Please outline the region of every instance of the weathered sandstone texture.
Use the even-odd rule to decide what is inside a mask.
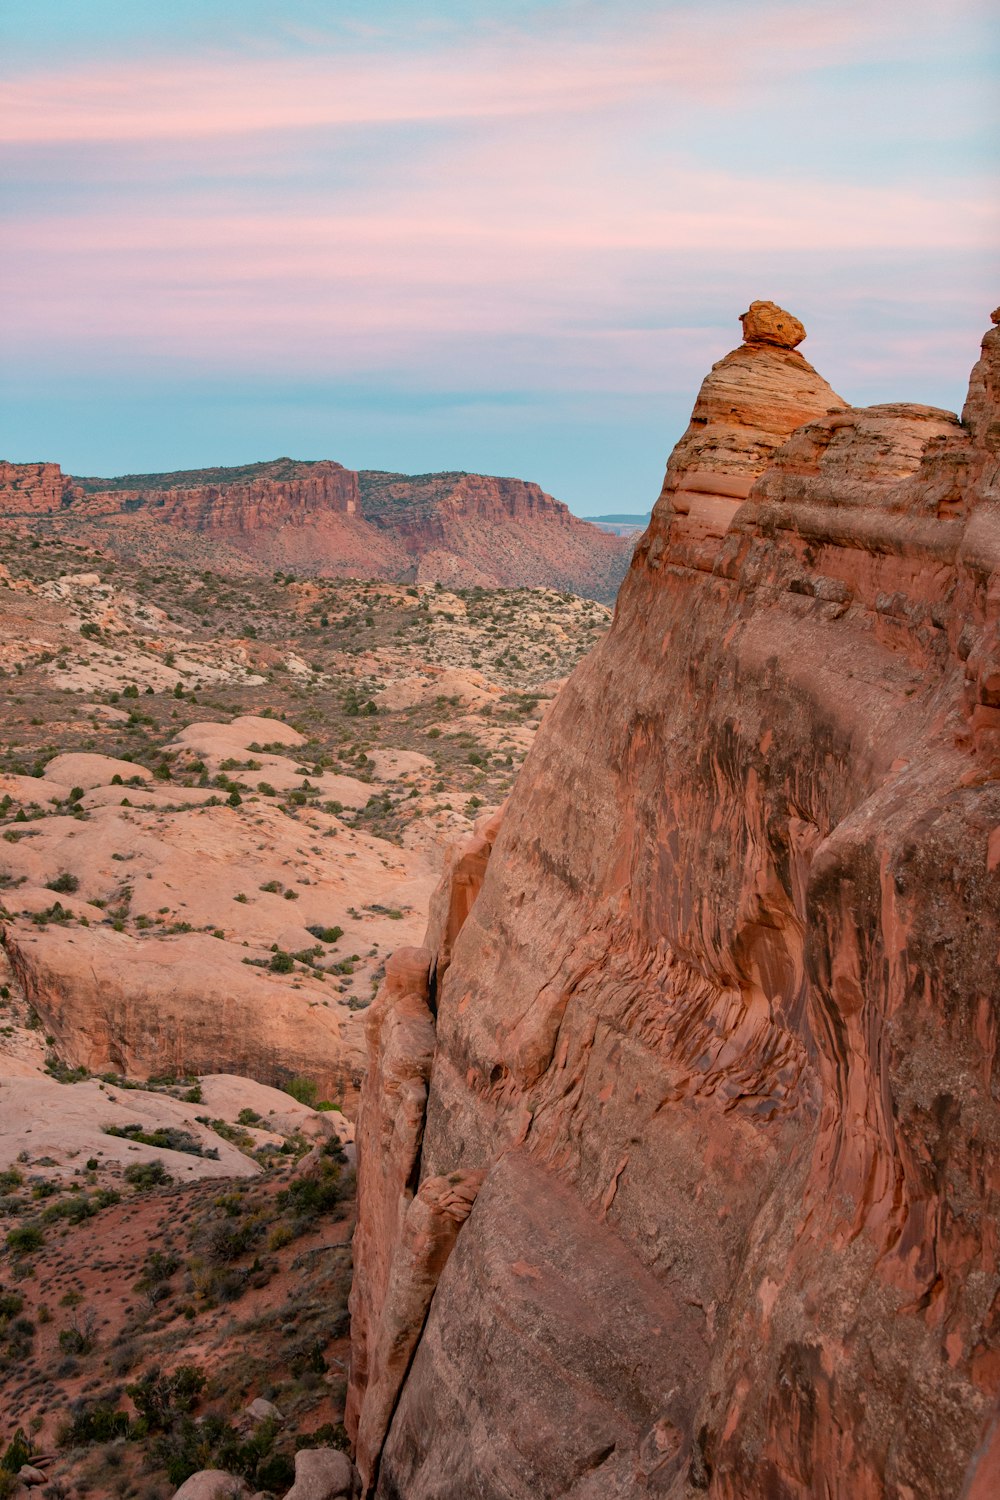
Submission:
[[[97,1074],[108,1070],[136,1078],[206,1072],[234,1072],[278,1087],[294,1076],[312,1077],[324,1096],[340,1100],[350,1109],[364,1065],[358,1020],[343,1009],[305,1003],[289,982],[243,965],[235,952],[205,933],[186,934],[183,944],[169,938],[143,940],[95,927],[75,930],[28,928],[20,923],[3,927],[2,943],[15,975],[68,1063]]]
[[[723,359],[708,376],[620,595],[611,634],[570,678],[542,726],[491,847],[454,860],[431,923],[431,948],[384,987],[371,1028],[372,1065],[362,1095],[350,1418],[367,1493],[385,1500],[623,1500],[641,1496],[727,1500],[938,1500],[987,1493],[991,1421],[1000,1391],[997,1050],[1000,883],[1000,328],[986,337],[962,420],[926,407],[847,408],[793,349],[755,340]],[[409,1215],[445,1179],[475,1193],[470,1215],[440,1254],[414,1255]],[[418,1032],[408,1058],[402,1027]]]
[[[740,319],[743,330],[744,342],[750,345],[766,344],[793,349],[807,337],[804,325],[796,318],[770,301],[754,301]]]

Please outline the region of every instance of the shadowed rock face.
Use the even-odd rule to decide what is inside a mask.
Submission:
[[[963,420],[926,407],[847,408],[791,348],[753,342],[726,357],[707,379],[621,593],[611,634],[571,677],[540,730],[499,829],[451,864],[463,890],[439,892],[421,1004],[436,1026],[424,1122],[413,1119],[401,1219],[419,1183],[453,1174],[484,1174],[474,1206],[410,1328],[392,1327],[406,1361],[372,1363],[372,1327],[400,1317],[407,1236],[386,1226],[383,1158],[372,1134],[360,1141],[360,1236],[381,1234],[382,1284],[356,1288],[353,1418],[366,1432],[365,1385],[392,1414],[380,1452],[358,1453],[370,1494],[410,1499],[671,1497],[766,1500],[980,1495],[997,1446],[987,1436],[1000,1385],[997,1203],[1000,1120],[996,1099],[1000,846],[1000,328],[985,337]],[[362,1118],[385,1115],[376,1061],[363,1091]]]

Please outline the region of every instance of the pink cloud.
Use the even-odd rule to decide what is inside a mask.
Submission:
[[[891,0],[878,6],[843,1],[808,5],[773,3],[729,12],[697,5],[644,19],[641,26],[611,26],[603,36],[553,32],[541,40],[512,33],[460,48],[448,43],[416,54],[335,50],[332,45],[310,57],[174,58],[35,74],[2,86],[0,138],[9,142],[62,142],[199,137],[363,123],[590,112],[664,94],[708,100],[731,109],[756,91],[805,72],[867,57],[888,44],[898,58],[916,45],[927,52],[943,29],[957,25],[957,15],[944,16],[936,0]],[[960,0],[966,10],[976,9],[976,0]]]
[[[3,319],[9,348],[157,365],[370,375],[398,368],[472,386],[495,379],[560,389],[638,391],[689,387],[735,337],[739,298],[782,294],[771,267],[839,258],[850,265],[832,291],[842,307],[867,294],[912,308],[941,293],[933,278],[955,258],[987,250],[996,237],[995,200],[942,173],[915,186],[867,181],[848,150],[827,182],[817,170],[736,172],[722,131],[709,167],[697,130],[724,117],[733,133],[758,92],[773,96],[814,70],[877,54],[929,51],[954,17],[930,1],[792,5],[729,11],[723,30],[714,6],[672,10],[631,34],[624,25],[533,46],[515,35],[458,51],[443,42],[425,54],[318,52],[308,59],[223,58],[99,68],[26,78],[8,88],[0,128],[7,143],[48,143],[41,161],[87,159],[95,187],[60,209],[58,181],[48,212],[23,215],[3,231],[4,257],[19,295]],[[314,131],[293,153],[324,140],[321,127],[377,121],[446,120],[458,127],[425,134],[397,161],[387,132],[371,161],[332,188],[289,172],[288,129]],[[847,369],[932,366],[938,342],[865,344],[865,313],[828,335]],[[684,324],[697,295],[717,306],[722,282],[735,322],[720,347],[715,331],[671,328],[665,369],[666,334],[637,326],[652,305]],[[871,272],[876,262],[910,265],[916,252],[938,265],[897,280]],[[648,291],[658,265],[670,268],[670,293]],[[677,145],[691,119],[687,154]],[[218,184],[197,188],[203,171]]]

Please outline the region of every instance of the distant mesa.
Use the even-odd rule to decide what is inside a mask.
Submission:
[[[650,518],[650,512],[642,513],[612,513],[588,517],[591,523],[612,534],[634,538],[648,526]]]
[[[605,601],[613,600],[632,553],[627,537],[575,517],[563,504],[529,481],[457,471],[411,475],[382,471],[353,471],[331,460],[307,461],[282,458],[252,465],[104,478],[65,476],[57,464],[0,464],[0,515],[40,519],[126,557],[142,555],[241,570],[288,568],[305,575],[379,578],[462,587],[550,587]]]

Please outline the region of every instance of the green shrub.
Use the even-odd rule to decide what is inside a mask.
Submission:
[[[321,1214],[328,1212],[337,1205],[343,1193],[338,1165],[327,1161],[319,1172],[294,1179],[277,1197],[277,1206],[282,1212],[309,1223]]]
[[[126,1182],[138,1191],[143,1191],[170,1183],[174,1180],[159,1160],[146,1163],[133,1163],[126,1167],[123,1175]]]
[[[41,1248],[44,1243],[44,1234],[40,1227],[32,1225],[17,1226],[9,1231],[6,1236],[6,1243],[9,1250],[16,1256],[20,1256],[33,1253]]]
[[[251,1476],[274,1442],[273,1424],[262,1423],[256,1432],[244,1442],[224,1417],[210,1412],[198,1423],[189,1416],[182,1416],[156,1435],[150,1445],[150,1462],[155,1467],[165,1469],[168,1481],[173,1486],[179,1486],[194,1473],[211,1465],[227,1472]]]
[[[154,1249],[147,1256],[142,1273],[137,1285],[143,1289],[167,1283],[179,1268],[181,1263],[179,1256],[174,1252]]]
[[[65,1353],[73,1355],[84,1355],[91,1352],[95,1342],[93,1330],[85,1324],[84,1326],[74,1325],[60,1330],[58,1337],[59,1348]]]
[[[25,1463],[29,1463],[32,1455],[32,1445],[21,1427],[17,1427],[11,1441],[0,1460],[0,1470],[6,1473],[16,1475],[19,1470]],[[15,1493],[12,1489],[9,1493]]]
[[[181,1365],[172,1373],[163,1375],[156,1369],[147,1372],[139,1382],[125,1388],[148,1432],[161,1430],[168,1426],[175,1415],[189,1413],[197,1405],[206,1383],[206,1377],[195,1365]]]
[[[343,929],[339,926],[332,926],[328,927],[316,924],[308,926],[307,930],[312,936],[323,943],[332,944],[337,942],[343,935]]]
[[[129,1430],[129,1419],[127,1413],[112,1406],[110,1402],[98,1400],[75,1411],[69,1422],[60,1429],[57,1440],[61,1447],[71,1447],[110,1442],[119,1437],[126,1436]]]
[[[0,1291],[0,1328],[5,1327],[9,1319],[16,1317],[21,1311],[24,1305],[22,1296],[16,1292]]]
[[[177,1127],[156,1127],[152,1130],[147,1130],[137,1123],[122,1126],[114,1125],[103,1127],[103,1133],[115,1137],[124,1138],[159,1149],[167,1149],[197,1156],[218,1159],[218,1148],[206,1148],[198,1137]]]
[[[283,1085],[284,1091],[299,1102],[313,1108],[318,1095],[318,1086],[313,1080],[303,1077],[294,1077]]]

